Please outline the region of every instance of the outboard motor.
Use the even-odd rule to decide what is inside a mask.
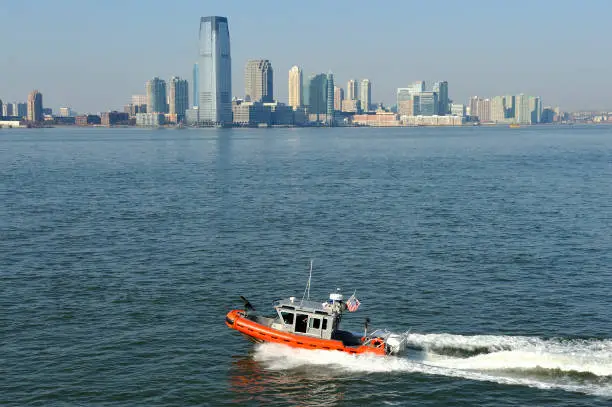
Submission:
[[[407,346],[407,336],[402,334],[396,334],[394,333],[389,335],[386,339],[386,344],[389,348],[389,354],[395,355],[404,352]]]

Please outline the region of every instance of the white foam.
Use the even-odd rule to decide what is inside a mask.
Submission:
[[[269,369],[282,370],[298,368],[304,366],[325,366],[336,371],[362,373],[394,372],[401,373],[418,373],[447,376],[506,384],[522,385],[544,389],[555,388],[612,398],[612,340],[548,340],[539,338],[502,336],[468,336],[444,334],[409,334],[410,345],[424,349],[423,361],[419,361],[406,357],[384,357],[369,355],[355,355],[334,351],[296,349],[274,344],[263,344],[258,346],[255,357]],[[484,349],[490,352],[468,357],[459,357],[436,354],[434,349],[453,348],[470,351]],[[572,378],[571,372],[588,373],[598,378]],[[569,373],[560,379],[557,372]],[[550,370],[551,375],[541,374]]]

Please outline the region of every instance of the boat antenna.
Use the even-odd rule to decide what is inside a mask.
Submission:
[[[306,286],[304,294],[301,301],[300,305],[302,305],[305,296],[307,300],[309,300],[310,292],[311,279],[312,275],[313,260],[311,260],[310,263],[310,268],[308,281]]]

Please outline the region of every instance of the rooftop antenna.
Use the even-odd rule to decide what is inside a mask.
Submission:
[[[313,260],[311,260],[310,263],[310,267],[309,276],[305,291],[300,304],[301,306],[304,300],[304,298],[305,296],[307,300],[309,300],[310,290],[311,280],[312,274]]]

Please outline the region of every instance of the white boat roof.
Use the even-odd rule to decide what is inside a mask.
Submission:
[[[313,313],[318,311],[320,313],[324,313],[330,315],[333,313],[331,307],[324,307],[325,302],[319,301],[303,300],[295,298],[292,302],[290,297],[284,299],[279,299],[274,302],[274,307],[278,308],[279,307],[291,307],[295,309]]]

